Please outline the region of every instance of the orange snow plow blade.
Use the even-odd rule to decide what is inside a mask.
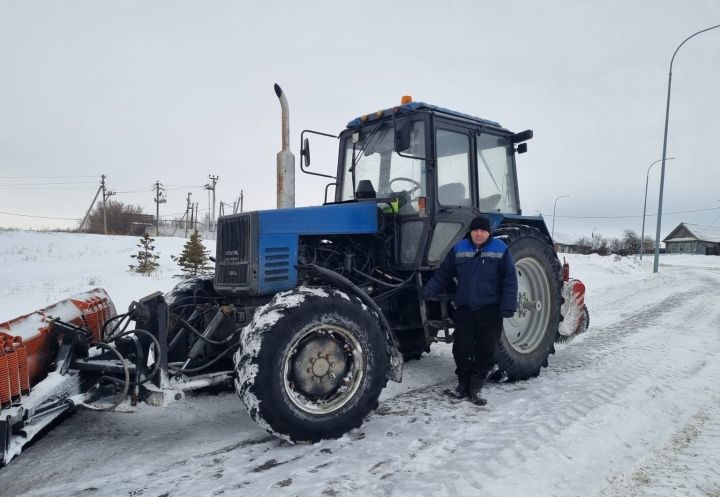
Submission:
[[[55,416],[43,415],[41,421],[33,421],[33,415],[47,406],[48,402],[62,402],[63,397],[78,393],[77,389],[63,384],[77,384],[77,378],[70,374],[59,374],[51,371],[60,344],[53,330],[53,320],[58,320],[91,330],[93,341],[100,341],[102,328],[116,313],[115,307],[107,293],[102,289],[96,288],[21,317],[0,324],[0,466],[8,462],[30,438],[64,410],[58,408]],[[22,427],[22,434],[19,438],[13,428]]]

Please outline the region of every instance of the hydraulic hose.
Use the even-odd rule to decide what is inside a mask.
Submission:
[[[193,373],[201,371],[209,367],[217,362],[230,351],[236,349],[239,345],[239,343],[234,343],[219,354],[214,358],[208,362],[202,365],[195,368],[186,368],[184,369],[176,367],[176,364],[184,364],[182,363],[177,363],[169,364],[169,368],[174,372],[179,373]]]
[[[213,340],[205,336],[183,318],[175,314],[173,314],[180,322],[185,328],[190,330],[193,333],[199,338],[212,345],[223,345],[228,343],[234,338],[237,333],[237,330],[235,331],[225,339],[219,341]]]
[[[101,329],[100,333],[100,337],[102,341],[107,341],[106,337],[105,336],[105,332],[109,324],[114,321],[118,319],[123,319],[129,316],[130,315],[129,311],[128,313],[119,314],[115,316],[114,316],[106,321]]]
[[[146,330],[142,329],[136,329],[132,330],[129,330],[122,333],[117,336],[112,337],[111,343],[120,338],[131,334],[138,333],[150,338],[153,342],[158,352],[160,351],[160,344],[156,337]],[[146,378],[139,382],[132,382],[128,383],[132,386],[141,385],[151,380],[158,372],[160,368],[160,363],[156,361],[152,370],[146,377]],[[115,383],[119,384],[120,380],[113,379]]]
[[[82,402],[78,405],[94,411],[109,411],[115,409],[127,397],[131,383],[129,369],[123,357],[115,347],[109,344],[100,342],[95,345],[98,347],[110,351],[116,355],[122,364],[124,372],[124,384],[122,393],[118,395],[118,399],[109,406],[105,407],[100,407]],[[115,378],[101,375],[100,380],[106,380],[115,383],[120,382]]]

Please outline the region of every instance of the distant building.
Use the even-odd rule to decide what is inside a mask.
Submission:
[[[663,241],[666,246],[665,253],[701,254],[699,255],[720,255],[720,227],[704,226],[686,223],[680,223]]]
[[[137,236],[141,236],[147,232],[150,233],[149,229],[155,226],[155,216],[148,214],[132,214],[129,219],[129,226],[128,230],[130,235]]]
[[[556,251],[558,252],[570,254],[583,253],[587,253],[587,248],[580,245],[576,242],[582,238],[578,235],[563,233],[556,233],[553,240]]]

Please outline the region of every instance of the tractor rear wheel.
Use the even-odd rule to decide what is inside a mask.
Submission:
[[[368,414],[378,406],[378,398],[387,381],[388,359],[384,335],[374,314],[356,298],[332,288],[302,287],[277,294],[269,304],[257,310],[250,325],[243,330],[240,348],[235,356],[237,374],[236,388],[243,403],[253,419],[273,434],[292,442],[306,441],[315,442],[325,438],[335,438],[360,425]]]
[[[499,343],[497,357],[499,369],[504,370],[509,380],[519,380],[538,375],[542,367],[547,365],[548,355],[554,350],[553,344],[559,330],[562,282],[561,266],[550,240],[538,229],[526,226],[507,226],[497,230],[494,236],[507,244],[515,262],[518,281],[518,310],[512,317],[504,320],[503,329]]]

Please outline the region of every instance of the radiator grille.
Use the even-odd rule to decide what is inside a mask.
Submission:
[[[218,233],[219,243],[218,258],[216,266],[216,282],[221,285],[243,286],[249,284],[250,277],[251,249],[252,238],[251,231],[251,216],[247,214],[228,217],[220,220]]]

